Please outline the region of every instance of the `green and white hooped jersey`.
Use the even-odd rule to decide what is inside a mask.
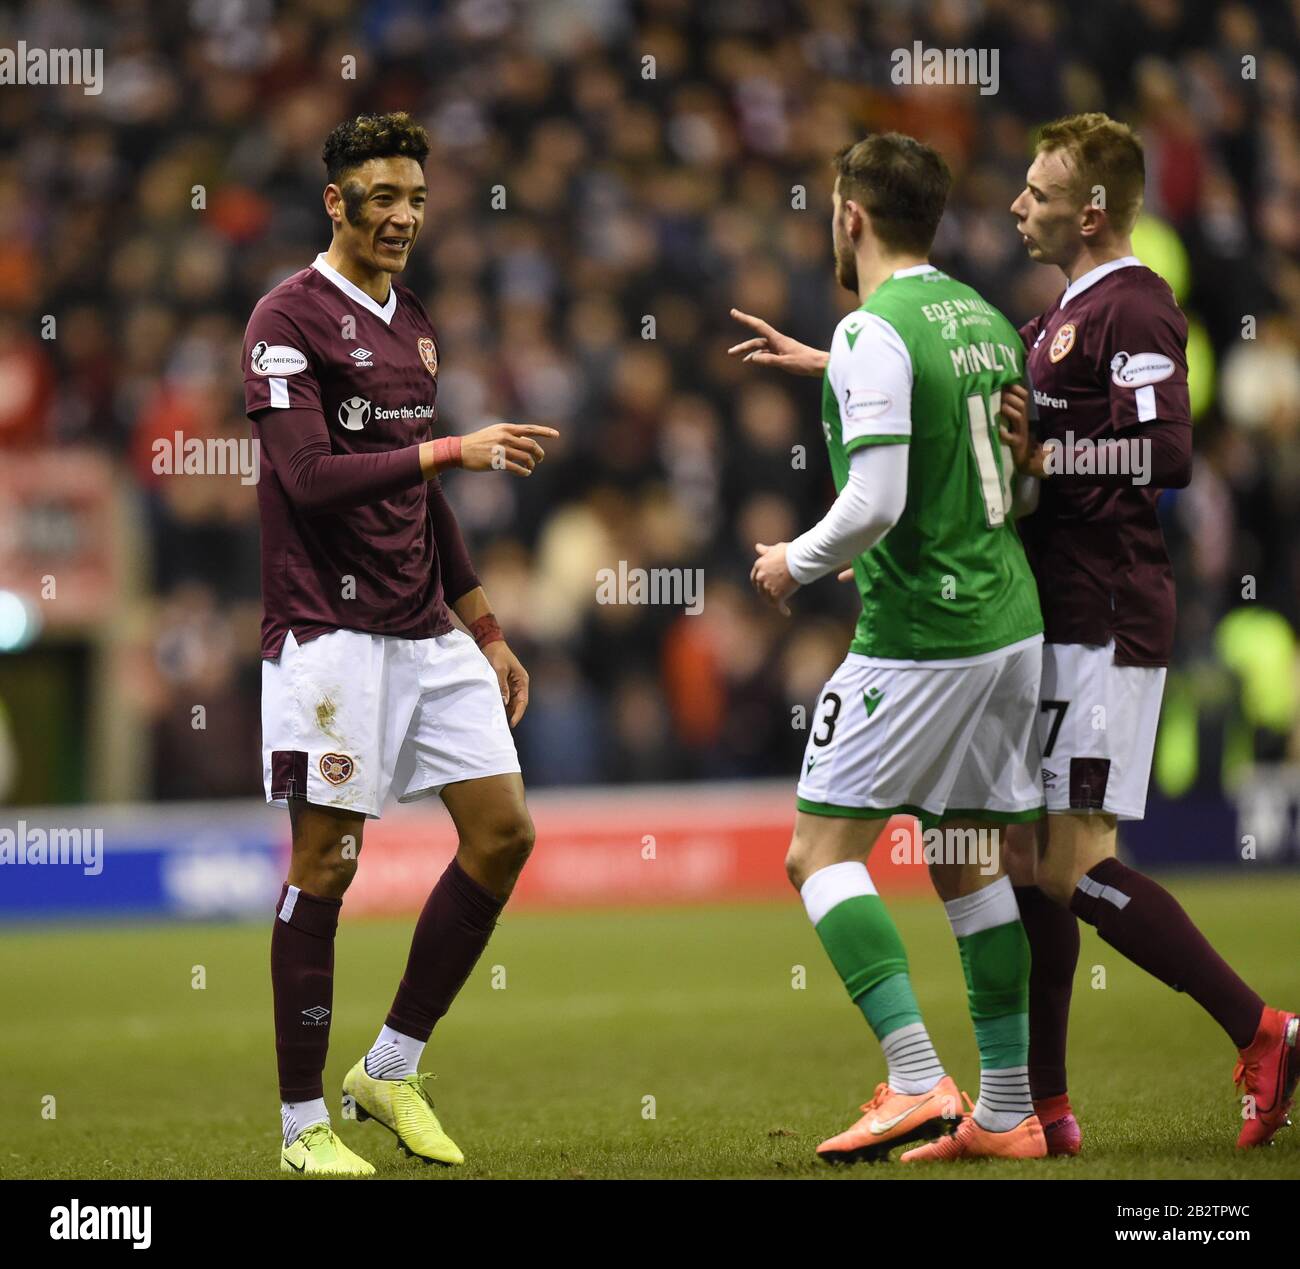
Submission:
[[[923,662],[983,654],[1043,632],[1035,583],[1011,516],[1012,463],[998,436],[996,417],[1002,388],[1024,378],[1024,351],[1018,332],[1002,314],[970,288],[929,265],[898,271],[836,327],[823,384],[822,418],[836,491],[848,482],[850,454],[866,445],[910,444],[907,498],[901,517],[883,539],[852,562],[863,610],[849,651],[874,658]]]

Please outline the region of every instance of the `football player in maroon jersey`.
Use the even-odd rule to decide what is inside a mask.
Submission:
[[[1186,355],[1187,322],[1167,284],[1133,255],[1131,232],[1143,202],[1144,160],[1140,142],[1126,125],[1092,112],[1044,126],[1025,185],[1010,208],[1031,260],[1061,268],[1067,285],[1055,304],[1021,329],[1038,428],[1031,434],[1029,393],[1012,387],[1002,397],[1003,433],[1021,472],[1041,479],[1038,509],[1018,523],[1038,584],[1045,625],[1040,727],[1048,817],[1037,828],[1038,841],[1012,845],[1010,867],[1032,951],[1030,1078],[1051,1153],[1076,1154],[1081,1138],[1067,1095],[1065,1063],[1067,1016],[1079,945],[1076,916],[1092,924],[1107,943],[1167,985],[1192,996],[1222,1026],[1239,1052],[1234,1078],[1243,1091],[1244,1119],[1237,1146],[1263,1145],[1284,1122],[1300,1069],[1297,1015],[1268,1007],[1216,952],[1169,892],[1116,858],[1117,820],[1142,819],[1175,620],[1174,582],[1155,508],[1162,489],[1186,486],[1191,474],[1191,434]]]
[[[283,1131],[282,1170],[314,1174],[367,1175],[375,1171],[332,1131],[322,1085],[332,1007],[334,940],[342,899],[355,873],[366,818],[377,818],[390,794],[402,802],[439,794],[458,828],[458,853],[433,889],[418,920],[404,974],[374,1044],[349,1072],[342,1089],[360,1118],[373,1118],[391,1131],[406,1152],[430,1162],[460,1164],[463,1156],[434,1115],[418,1065],[425,1044],[477,961],[534,842],[511,730],[527,708],[528,678],[494,618],[437,475],[447,467],[530,475],[553,428],[499,423],[462,437],[437,436],[438,337],[418,297],[393,279],[406,265],[425,217],[427,134],[406,115],[359,116],[337,126],[326,141],[324,209],[333,229],[329,248],[262,297],[249,320],[243,349],[246,408],[263,460],[258,492],[262,532],[264,776],[268,801],[290,809],[293,854],[273,926],[271,961]]]

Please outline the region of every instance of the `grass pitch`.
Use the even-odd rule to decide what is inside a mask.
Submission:
[[[337,1112],[341,1079],[381,1025],[404,962],[412,922],[343,922],[338,938],[334,1021],[325,1089],[342,1136],[386,1177],[440,1182],[463,1178],[835,1178],[868,1181],[881,1177],[1300,1178],[1300,1129],[1282,1131],[1278,1145],[1246,1156],[1233,1150],[1239,1111],[1231,1081],[1232,1046],[1196,1005],[1138,971],[1084,927],[1071,1034],[1071,1091],[1086,1136],[1082,1157],[1024,1163],[972,1162],[916,1168],[890,1164],[831,1170],[811,1157],[817,1142],[848,1125],[885,1072],[877,1044],[842,988],[794,896],[781,905],[508,916],[426,1054],[440,1118],[467,1154],[468,1166],[449,1172],[406,1159],[379,1126],[342,1121]],[[0,1176],[62,1178],[278,1178],[278,1112],[268,970],[269,922],[256,925],[166,925],[12,929],[0,936]],[[1271,1004],[1300,1005],[1300,877],[1173,879],[1171,887],[1210,939]],[[948,1070],[975,1096],[979,1069],[956,948],[937,900],[892,900],[927,1023]]]

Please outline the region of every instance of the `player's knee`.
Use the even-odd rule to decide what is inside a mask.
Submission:
[[[357,862],[355,858],[345,857],[340,851],[319,854],[308,860],[298,857],[294,871],[302,879],[298,884],[309,893],[324,898],[342,898],[356,874]]]
[[[809,873],[808,853],[803,843],[797,837],[791,840],[785,859],[785,866],[786,874],[791,884],[796,890],[800,890]]]
[[[1003,831],[1001,857],[1006,872],[1014,888],[1037,885],[1037,854],[1035,824],[1010,824]]]
[[[497,869],[516,874],[523,867],[530,855],[535,842],[535,830],[529,814],[525,811],[501,819],[489,826],[477,843],[478,852]]]
[[[1058,869],[1046,869],[1040,866],[1035,881],[1038,888],[1057,904],[1068,907],[1077,881],[1069,872]]]

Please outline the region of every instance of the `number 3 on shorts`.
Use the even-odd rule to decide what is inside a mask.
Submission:
[[[833,692],[827,692],[822,700],[823,710],[818,721],[825,728],[824,735],[818,735],[815,730],[812,739],[814,745],[820,747],[828,745],[833,738],[836,721],[839,715],[842,705],[841,697]]]

